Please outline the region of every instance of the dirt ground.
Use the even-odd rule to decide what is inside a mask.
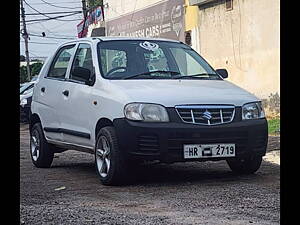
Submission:
[[[20,224],[139,224],[229,224],[233,225],[242,224],[280,224],[280,167],[279,162],[280,136],[269,136],[268,155],[277,155],[270,158],[265,157],[261,167],[255,175],[234,175],[230,170],[225,161],[209,162],[176,163],[170,165],[162,164],[146,165],[141,167],[137,172],[137,181],[131,185],[119,187],[111,187],[103,186],[98,179],[95,171],[93,155],[73,151],[69,151],[56,155],[51,168],[47,169],[35,168],[31,162],[29,150],[29,134],[27,125],[20,125]]]

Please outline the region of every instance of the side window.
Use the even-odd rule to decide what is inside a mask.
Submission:
[[[71,70],[70,79],[82,82],[86,82],[89,78],[89,75],[91,75],[93,71],[93,64],[91,48],[89,44],[81,43],[83,44],[79,44],[77,51],[76,51],[74,59]]]
[[[75,48],[75,44],[73,45],[71,45],[62,47],[56,55],[52,63],[49,71],[47,77],[59,78],[61,79],[65,78],[66,73],[70,59],[73,54]]]

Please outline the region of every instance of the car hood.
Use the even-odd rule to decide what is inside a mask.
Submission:
[[[140,102],[155,103],[163,105],[167,107],[174,107],[175,105],[190,104],[231,104],[237,106],[241,106],[246,103],[260,100],[252,94],[228,81],[220,80],[110,80],[110,91],[112,91],[116,94],[122,95],[122,101],[126,103],[133,102]]]

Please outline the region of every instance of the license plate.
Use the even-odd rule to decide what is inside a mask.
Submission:
[[[235,144],[191,144],[189,145],[184,145],[184,150],[183,148],[184,153],[184,157],[185,159],[204,158],[209,158],[228,157],[234,157],[235,155]]]

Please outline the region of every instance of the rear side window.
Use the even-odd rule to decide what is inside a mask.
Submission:
[[[49,72],[47,76],[48,77],[63,79],[65,78],[66,73],[70,59],[74,52],[75,48],[75,44],[73,45],[65,46],[60,49],[56,55],[51,65]]]

